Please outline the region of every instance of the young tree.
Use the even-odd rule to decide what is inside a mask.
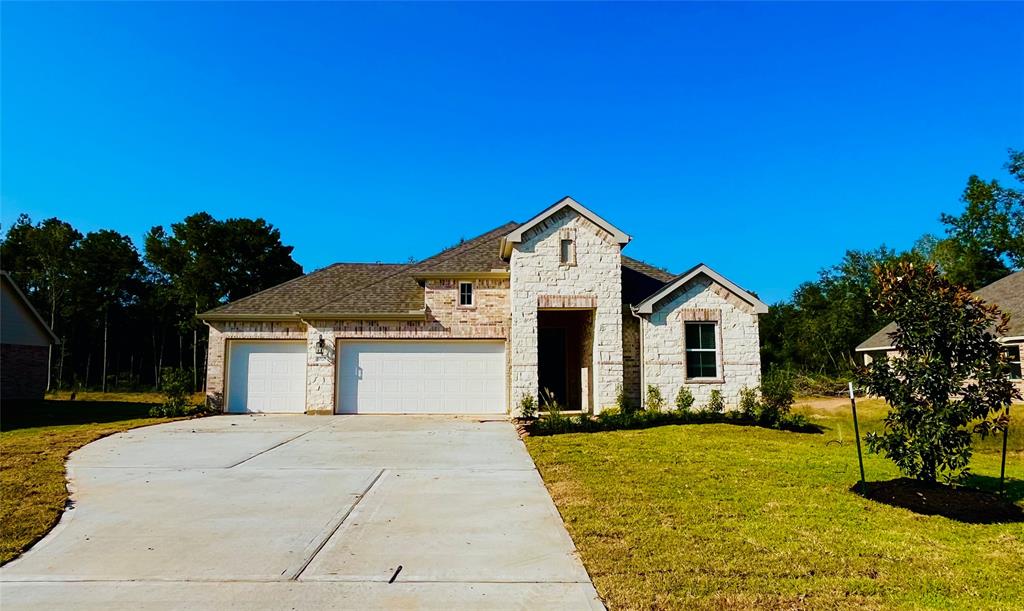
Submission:
[[[110,313],[112,307],[127,305],[138,291],[138,286],[142,273],[142,264],[138,253],[129,237],[110,230],[100,230],[86,235],[78,249],[78,261],[81,272],[80,281],[82,288],[79,294],[95,304],[97,310],[102,313],[103,344],[101,389],[104,393],[107,389],[108,344]]]
[[[1018,394],[1010,380],[995,333],[1005,330],[1007,319],[997,308],[972,295],[968,289],[945,279],[934,266],[901,262],[876,268],[878,287],[876,306],[881,315],[897,322],[898,328],[891,336],[896,355],[875,361],[860,372],[861,381],[871,393],[885,399],[890,406],[883,432],[868,434],[866,443],[872,452],[886,454],[906,475],[928,482],[935,482],[940,475],[949,480],[967,473],[971,452],[972,429],[985,435],[1008,425],[1007,407]]]

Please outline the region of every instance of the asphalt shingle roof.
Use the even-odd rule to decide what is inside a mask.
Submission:
[[[1024,336],[1024,271],[1018,271],[977,290],[974,294],[989,303],[995,304],[1005,313],[1009,315],[1009,325],[1005,337],[1017,337]],[[857,346],[857,350],[873,350],[887,348],[891,346],[890,334],[897,329],[895,323],[890,323]]]
[[[478,272],[509,269],[508,262],[501,259],[499,252],[499,241],[517,227],[517,223],[509,222],[421,261],[410,264],[380,263],[338,263],[206,312],[199,317],[213,315],[219,318],[227,316],[291,316],[297,312],[313,315],[362,314],[407,314],[424,308],[424,291],[417,278],[419,274]],[[673,279],[673,274],[638,260],[622,256],[623,301],[632,304],[638,303]]]

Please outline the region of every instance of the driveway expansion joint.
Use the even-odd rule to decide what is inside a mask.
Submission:
[[[330,540],[340,529],[359,504],[370,492],[388,469],[384,468],[378,471],[376,475],[355,501],[343,514],[337,522],[320,542],[298,570],[288,579],[291,581],[298,581],[302,575]]]
[[[225,468],[230,469],[240,466],[248,461],[281,447],[298,439],[308,434],[315,432],[324,428],[324,426],[319,426],[300,433],[300,434],[271,446],[240,461]]]

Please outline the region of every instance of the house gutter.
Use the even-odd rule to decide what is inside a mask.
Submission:
[[[272,315],[256,314],[212,314],[198,315],[197,319],[204,322],[211,321],[278,321],[285,322],[296,321],[308,323],[306,319],[333,320],[422,320],[426,318],[426,308],[404,312],[394,312],[362,313],[295,312],[291,314],[276,314]]]
[[[639,333],[640,353],[638,361],[641,385],[640,402],[640,410],[645,409],[645,404],[646,384],[644,363],[645,359],[644,348],[644,319],[631,304],[629,308],[631,314],[638,319],[639,325]]]

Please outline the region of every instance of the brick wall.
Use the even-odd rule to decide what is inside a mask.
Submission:
[[[302,340],[307,341],[306,410],[313,413],[333,413],[336,381],[335,348],[338,340],[378,339],[507,339],[509,328],[509,281],[505,279],[474,279],[474,308],[458,307],[458,280],[440,279],[426,281],[425,292],[427,316],[424,320],[310,320],[308,325],[300,322],[211,322],[208,362],[207,395],[209,403],[219,409],[224,409],[224,378],[227,341],[271,339]],[[328,348],[324,355],[317,355],[316,346],[322,335]]]
[[[43,346],[12,344],[0,344],[0,399],[5,400],[28,399],[41,399],[45,393],[47,373],[48,346]]]

